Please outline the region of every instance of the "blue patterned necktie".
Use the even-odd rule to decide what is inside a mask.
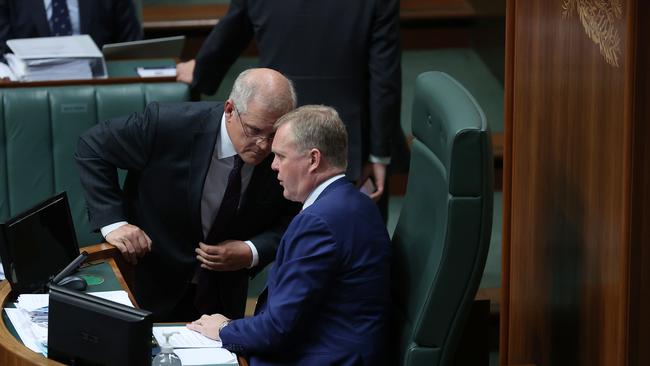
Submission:
[[[53,36],[65,36],[72,35],[72,28],[68,9],[66,0],[52,0],[52,14],[50,20],[52,31]]]

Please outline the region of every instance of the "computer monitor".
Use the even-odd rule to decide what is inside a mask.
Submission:
[[[184,45],[185,39],[184,35],[175,36],[142,40],[124,42],[108,44],[103,45],[102,50],[105,60],[124,60],[141,59],[164,58],[179,58]]]
[[[51,278],[59,272],[79,255],[79,249],[66,194],[63,192],[43,201],[26,211],[8,220],[4,224],[0,224],[0,255],[4,269],[5,275],[11,285],[14,295],[25,293],[44,293],[47,285]]]
[[[82,365],[103,365],[138,366],[151,364],[152,324],[150,312],[129,307],[118,303],[52,284],[50,287],[49,300],[48,331],[48,358],[67,364]]]

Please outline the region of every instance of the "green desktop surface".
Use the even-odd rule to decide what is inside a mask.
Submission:
[[[131,60],[107,61],[106,63],[108,76],[109,78],[130,77],[138,77],[137,70],[136,72],[137,67],[156,68],[171,67],[175,67],[175,60],[171,58],[163,58],[161,59],[143,59]],[[142,79],[146,81],[146,78]]]

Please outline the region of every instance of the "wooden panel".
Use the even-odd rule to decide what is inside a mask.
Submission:
[[[401,39],[403,49],[423,49],[437,47],[468,47],[471,33],[469,28],[477,14],[472,5],[466,0],[401,0],[400,5]],[[143,6],[143,25],[145,38],[153,38],[171,36],[182,34],[186,35],[186,42],[181,55],[182,60],[194,58],[203,42],[219,19],[225,15],[229,4],[165,4]],[[257,51],[253,43],[245,52],[246,55],[255,55]]]
[[[650,255],[650,180],[650,104],[650,74],[647,69],[650,64],[650,9],[650,1],[638,1],[637,6],[636,37],[635,114],[634,144],[632,169],[633,175],[631,200],[633,204],[632,211],[631,253],[632,265],[630,273],[631,285],[630,301],[629,334],[630,343],[628,352],[630,365],[650,365],[650,351],[647,347],[650,343],[650,314],[647,309],[650,309]]]
[[[228,8],[229,4],[166,4],[164,5],[148,5],[143,7],[143,28],[147,31],[166,29],[171,29],[212,28],[220,18],[224,16]],[[474,8],[467,0],[401,0],[400,5],[400,19],[403,24],[413,22],[429,22],[444,19],[452,19],[473,18],[475,14]]]
[[[647,127],[634,123],[642,112],[633,113],[636,68],[646,68],[649,62],[637,67],[634,29],[636,0],[621,0],[622,10],[619,14],[606,5],[615,1],[539,0],[511,0],[507,7],[506,112],[504,206],[504,239],[501,364],[572,365],[626,365],[628,360],[628,324],[631,307],[628,300],[630,260],[630,226],[631,212],[648,223],[648,213],[631,204],[637,197],[630,191],[633,178],[642,185],[636,188],[640,195],[647,194],[647,150],[632,151],[632,134],[648,139]],[[589,37],[581,20],[592,19],[597,4],[610,17],[596,22],[602,29],[589,29],[602,43],[604,51]],[[647,242],[647,231],[639,231],[638,236]],[[573,10],[563,17],[564,4]],[[631,159],[645,153],[646,160]],[[633,174],[638,169],[646,172]]]

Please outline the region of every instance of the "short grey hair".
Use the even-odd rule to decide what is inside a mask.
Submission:
[[[261,80],[254,78],[249,74],[256,69],[247,69],[239,74],[235,81],[232,89],[229,98],[236,106],[240,113],[246,113],[249,103],[253,101],[258,102],[267,112],[281,115],[294,109],[297,104],[297,99],[295,90],[291,80],[283,76],[287,83],[285,87],[278,87],[277,82],[271,82],[270,79],[265,78]]]
[[[345,170],[347,167],[347,159],[348,139],[346,129],[336,110],[331,107],[320,105],[305,105],[294,110],[286,114],[276,121],[274,125],[276,131],[282,124],[291,123],[291,129],[294,139],[294,141],[301,153],[313,148],[318,149],[322,155],[332,166]]]

